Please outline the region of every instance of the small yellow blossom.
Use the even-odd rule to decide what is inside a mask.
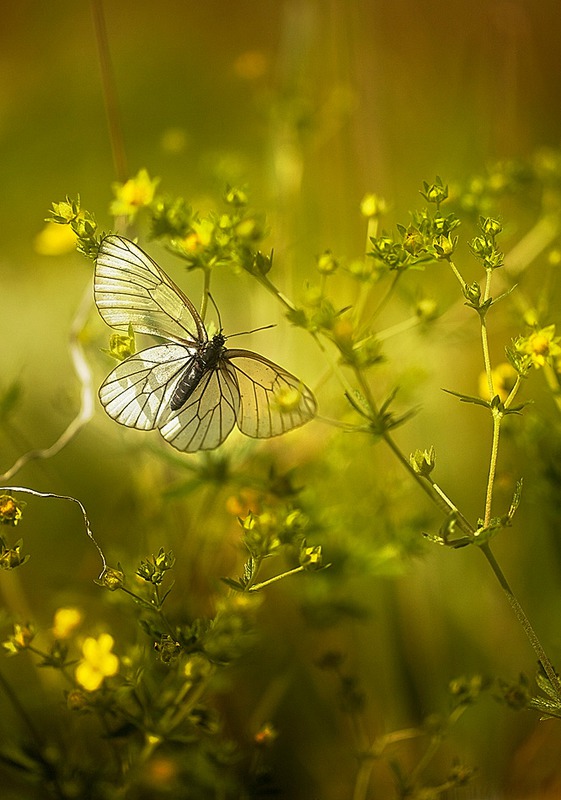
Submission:
[[[542,367],[553,358],[555,358],[561,355],[561,347],[559,344],[561,337],[555,336],[555,325],[552,324],[544,328],[538,329],[528,336],[518,340],[516,344],[516,349],[520,352],[529,355],[533,365],[537,368]]]
[[[74,689],[69,691],[66,697],[67,705],[68,709],[72,711],[81,711],[87,707],[87,697],[82,690],[78,689]]]
[[[242,488],[236,495],[232,495],[227,498],[225,503],[226,511],[233,516],[238,518],[247,515],[249,512],[258,513],[260,505],[258,493],[254,489],[248,488]]]
[[[28,648],[35,636],[35,631],[34,626],[30,623],[25,624],[15,623],[13,627],[13,634],[8,637],[7,641],[3,642],[3,647],[7,650],[9,655],[14,655],[19,652]]]
[[[64,225],[47,222],[44,227],[36,236],[34,240],[34,249],[37,254],[47,256],[57,256],[66,254],[72,251],[76,248],[76,236],[70,225]]]
[[[526,325],[530,328],[537,328],[539,324],[539,317],[538,312],[535,308],[531,307],[526,309],[523,315],[523,320]]]
[[[276,406],[281,413],[288,414],[298,410],[299,407],[302,400],[302,392],[298,387],[292,386],[281,387],[274,392],[274,396],[273,398]]]
[[[22,514],[22,509],[24,505],[21,501],[17,501],[10,495],[4,494],[0,496],[0,524],[4,524],[16,526],[21,518]]]
[[[272,744],[278,736],[278,733],[275,728],[271,723],[268,722],[263,725],[255,735],[254,738],[255,743],[260,746],[267,746]]]
[[[143,769],[143,779],[149,789],[153,789],[159,791],[164,790],[167,794],[180,774],[180,767],[176,760],[169,756],[157,755],[150,759]],[[147,738],[147,742],[150,747],[155,747],[160,743],[161,738],[150,734]]]
[[[364,195],[360,205],[360,210],[362,215],[368,218],[378,217],[387,212],[387,205],[385,200],[374,193]]]
[[[211,243],[215,227],[213,223],[209,220],[201,220],[203,221],[193,223],[193,230],[182,240],[178,243],[186,253],[195,253],[201,251]]]
[[[68,638],[72,633],[80,624],[83,618],[82,612],[78,609],[74,607],[64,607],[56,610],[54,616],[54,624],[52,630],[54,638],[58,640]]]
[[[119,361],[125,360],[136,352],[136,347],[134,331],[131,323],[129,323],[129,328],[127,334],[121,333],[112,333],[109,340],[109,349],[104,351],[108,354]]]
[[[517,377],[517,372],[509,362],[505,362],[497,365],[492,371],[494,394],[499,396],[502,402],[506,400],[515,384]],[[489,395],[489,387],[486,373],[482,372],[479,377],[479,396],[487,400],[493,399]]]
[[[95,691],[100,687],[105,677],[111,677],[117,673],[119,666],[119,658],[111,652],[114,642],[113,636],[103,632],[97,639],[90,637],[86,638],[82,646],[83,658],[76,668],[75,675],[77,682],[88,691]]]
[[[558,266],[561,262],[561,250],[558,248],[554,248],[549,251],[547,258],[548,258],[548,263],[553,266]]]
[[[113,183],[113,190],[115,194],[115,198],[110,205],[110,213],[114,216],[128,216],[130,219],[135,217],[139,209],[148,205],[153,201],[156,188],[159,182],[159,178],[151,179],[146,169],[141,169],[134,178],[130,179],[123,184],[119,183]]]

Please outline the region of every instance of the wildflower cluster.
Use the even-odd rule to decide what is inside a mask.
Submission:
[[[89,258],[94,258],[97,253],[99,242],[97,234],[97,224],[93,215],[88,211],[81,208],[79,196],[75,201],[68,197],[63,202],[52,202],[51,216],[46,222],[68,226],[75,236],[77,249]]]
[[[239,520],[243,533],[243,543],[250,555],[244,566],[243,575],[236,579],[223,578],[224,582],[237,592],[254,592],[262,590],[265,586],[301,571],[320,569],[324,566],[321,545],[308,546],[306,534],[310,527],[310,519],[299,509],[278,507],[265,510],[260,513],[251,512],[244,518]],[[284,552],[290,557],[297,556],[298,565],[268,578],[258,583],[257,577],[265,560]]]
[[[556,326],[552,324],[544,327],[537,326],[526,336],[520,336],[514,342],[513,348],[508,349],[508,354],[515,369],[521,374],[526,375],[531,367],[539,369],[546,365],[555,366],[561,359],[561,337],[555,335]]]
[[[362,459],[353,441],[381,438],[444,515],[439,533],[425,538],[452,548],[477,543],[504,587],[508,585],[490,551],[491,538],[511,524],[520,500],[522,481],[517,481],[507,513],[497,514],[493,507],[502,420],[524,408],[513,404],[522,381],[533,368],[550,377],[561,372],[561,340],[554,325],[528,319],[529,331],[512,342],[505,363],[493,364],[487,328],[487,312],[509,292],[494,297],[490,289],[506,259],[497,242],[504,226],[492,213],[479,213],[478,229],[468,246],[485,273],[482,281],[466,282],[456,262],[459,218],[450,208],[459,196],[438,178],[420,192],[428,207],[412,213],[409,225],[398,225],[395,237],[377,227],[388,205],[375,195],[366,195],[360,207],[368,226],[368,254],[349,260],[327,248],[316,255],[316,281],[308,286],[299,305],[280,293],[269,277],[273,259],[258,250],[265,234],[263,219],[249,208],[246,190],[232,186],[225,191],[223,212],[197,213],[182,199],[159,194],[159,182],[142,169],[134,178],[115,186],[111,212],[129,223],[147,219],[153,238],[162,239],[187,267],[204,271],[206,293],[212,269],[226,265],[249,272],[280,301],[292,322],[308,330],[329,356],[330,373],[337,376],[349,402],[349,421],[337,422],[351,433],[341,448],[355,449],[346,463],[352,475],[364,470],[366,490],[358,501],[356,488],[337,484],[337,499],[327,497],[333,486],[314,489],[315,499],[303,501],[288,470],[267,470],[259,454],[247,469],[228,452],[180,461],[170,455],[167,463],[186,471],[187,478],[173,488],[176,498],[211,488],[213,502],[232,481],[238,494],[227,501],[230,514],[238,517],[245,560],[238,576],[223,578],[222,590],[199,615],[188,616],[189,603],[172,595],[175,558],[171,549],[160,547],[131,570],[104,565],[98,584],[111,592],[112,605],[132,601],[139,623],[141,642],[111,632],[100,622],[84,631],[84,613],[72,607],[57,610],[50,633],[37,633],[33,625],[18,623],[3,644],[9,655],[31,654],[42,666],[58,670],[68,684],[67,709],[98,715],[107,741],[127,742],[127,771],[155,775],[160,768],[167,777],[166,792],[187,784],[204,763],[206,784],[225,797],[237,791],[220,783],[221,766],[237,758],[223,734],[211,690],[232,676],[218,678],[221,668],[238,660],[257,637],[257,611],[265,601],[267,587],[286,578],[326,569],[322,546],[314,543],[320,526],[336,544],[338,576],[353,558],[351,569],[391,571],[408,551],[404,530],[384,542],[384,526],[400,525],[402,520],[388,522],[393,480],[385,481],[378,508],[371,489],[371,455]],[[446,460],[431,446],[416,449],[408,459],[393,439],[393,430],[413,414],[394,410],[397,389],[373,380],[369,370],[383,361],[382,342],[406,328],[400,323],[384,331],[377,326],[388,301],[409,270],[420,271],[431,262],[441,262],[461,284],[460,301],[477,312],[484,366],[478,397],[452,392],[448,393],[485,409],[493,429],[483,514],[472,524],[434,479]],[[450,683],[451,707],[448,714],[431,715],[419,727],[368,738],[365,713],[369,695],[359,677],[344,667],[342,654],[330,652],[320,665],[337,676],[340,710],[351,717],[359,766],[354,795],[365,798],[373,762],[397,741],[426,736],[431,744],[418,766],[408,771],[392,759],[396,790],[401,797],[436,797],[465,783],[473,772],[456,763],[437,787],[420,777],[453,722],[491,685],[481,676],[461,677]],[[544,698],[531,698],[527,683],[499,684],[503,700],[513,708],[534,707],[558,717],[561,693],[555,671],[541,650],[536,652],[546,671],[540,684]],[[52,220],[72,231],[84,253],[95,255],[99,240],[93,216],[82,210],[78,200],[53,204]],[[303,594],[311,585],[325,608],[341,617],[364,618],[366,614],[328,579],[335,570],[325,570],[326,579],[302,579]],[[524,176],[504,166],[489,176],[470,209],[483,209],[486,195],[509,191]],[[436,300],[417,295],[408,327],[437,319]],[[111,338],[109,353],[120,361],[135,351],[133,326]],[[262,749],[276,739],[276,729],[266,718],[257,720],[247,739]],[[10,569],[26,562],[18,543],[10,548],[0,537],[0,567]],[[0,496],[0,522],[16,526],[22,511],[10,495]],[[297,386],[272,395],[272,402],[289,414],[301,400]],[[543,158],[534,172],[554,186],[561,164]],[[200,519],[211,528],[218,505],[204,503]],[[401,527],[420,531],[420,515]],[[131,788],[126,777],[119,785],[121,792]],[[343,461],[333,457],[336,473]],[[47,646],[40,645],[43,636],[51,636]]]
[[[170,198],[157,192],[159,178],[151,178],[146,169],[141,169],[136,175],[125,182],[112,185],[115,197],[110,206],[110,212],[116,217],[125,218],[130,225],[142,211],[148,216],[152,238],[166,240],[170,249],[184,261],[188,269],[202,269],[207,271],[219,266],[227,266],[248,271],[259,276],[266,275],[272,265],[272,258],[261,253],[256,247],[266,234],[263,219],[248,207],[247,193],[242,188],[228,187],[223,198],[227,209],[223,212],[210,212],[205,217],[193,211],[182,198]],[[78,249],[88,257],[95,258],[99,247],[100,238],[94,216],[81,208],[79,199],[66,198],[63,202],[53,203],[49,222],[69,226],[76,238]]]
[[[476,236],[469,244],[471,250],[474,256],[481,261],[485,269],[493,270],[504,266],[504,254],[497,248],[496,238],[502,231],[502,226],[499,221],[491,217],[485,217],[481,216],[479,222],[481,231],[481,235]]]

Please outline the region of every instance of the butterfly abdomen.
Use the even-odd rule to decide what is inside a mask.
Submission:
[[[204,345],[187,366],[172,395],[170,402],[170,407],[172,411],[180,409],[193,393],[203,377],[208,372],[215,369],[224,350],[224,336],[221,334],[216,334],[212,339],[204,344]]]

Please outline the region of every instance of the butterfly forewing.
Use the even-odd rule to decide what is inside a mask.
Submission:
[[[194,357],[193,351],[183,346],[175,344],[164,344],[146,349],[122,362],[111,372],[102,385],[99,392],[101,402],[108,414],[118,422],[126,426],[146,430],[160,427],[171,414],[170,400],[178,382]]]
[[[226,350],[225,360],[230,370],[235,372],[241,398],[241,403],[237,421],[238,426],[243,433],[254,438],[267,438],[279,435],[303,424],[312,419],[316,412],[316,401],[309,389],[296,377],[281,367],[256,353],[248,350]]]
[[[233,428],[239,413],[240,403],[240,395],[235,376],[225,369],[219,367],[204,374],[197,387],[181,409],[160,428],[160,432],[167,441],[179,450],[186,452],[194,452],[201,450],[214,449],[224,441]]]
[[[117,329],[126,330],[131,322],[135,332],[164,337],[175,341],[192,343],[206,341],[206,332],[199,315],[190,301],[152,259],[133,243],[116,235],[109,235],[102,240],[96,261],[94,289],[95,301],[101,315],[107,324]]]

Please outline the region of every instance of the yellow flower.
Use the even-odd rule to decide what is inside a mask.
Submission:
[[[373,193],[369,193],[364,196],[360,205],[360,210],[362,215],[368,218],[378,217],[387,212],[387,205],[384,199]]]
[[[76,248],[76,236],[70,225],[64,225],[51,222],[47,222],[44,227],[36,236],[34,240],[34,249],[39,255],[54,256],[63,255],[70,252]]]
[[[290,386],[286,387],[280,387],[274,391],[273,400],[275,405],[282,414],[291,414],[299,408],[303,396],[301,390],[295,386]]]
[[[263,724],[257,733],[255,734],[254,739],[255,743],[260,746],[270,745],[274,742],[278,735],[278,733],[274,726],[268,722]]]
[[[112,333],[109,340],[109,349],[104,351],[105,352],[117,360],[122,361],[133,355],[136,351],[135,337],[132,323],[129,322],[129,326],[127,334],[121,333]]]
[[[78,609],[74,607],[62,608],[57,609],[54,615],[54,624],[52,630],[53,636],[58,640],[68,638],[74,630],[81,622],[83,618],[82,612]]]
[[[123,184],[119,183],[113,183],[113,190],[115,194],[115,198],[110,205],[110,213],[114,216],[126,216],[133,218],[137,213],[139,209],[150,204],[154,198],[156,188],[159,182],[159,178],[151,179],[146,169],[141,169],[134,178],[130,179]]]
[[[519,339],[516,344],[516,349],[520,352],[529,355],[533,365],[537,368],[543,367],[551,359],[561,355],[560,337],[555,337],[555,326],[553,324],[540,329],[537,329],[527,337]]]
[[[192,230],[184,239],[177,242],[187,254],[196,253],[201,251],[211,243],[215,227],[213,221],[205,220],[193,222]]]
[[[17,501],[10,495],[2,494],[4,495],[0,495],[0,524],[8,524],[16,527],[22,515],[22,509],[24,505],[21,501]]]
[[[8,652],[9,655],[13,655],[29,647],[35,636],[35,629],[30,623],[24,624],[15,623],[13,627],[13,634],[8,637],[8,640],[2,643]]]
[[[494,393],[499,396],[502,402],[506,400],[516,381],[517,373],[513,366],[508,361],[497,365],[498,366],[491,371],[493,380]],[[486,372],[481,372],[479,379],[479,396],[490,401],[488,382]]]
[[[83,659],[76,668],[75,675],[77,682],[88,691],[95,691],[100,687],[105,677],[111,677],[117,673],[119,666],[119,658],[111,652],[114,642],[113,636],[103,632],[97,639],[90,637],[86,638],[82,646]]]

